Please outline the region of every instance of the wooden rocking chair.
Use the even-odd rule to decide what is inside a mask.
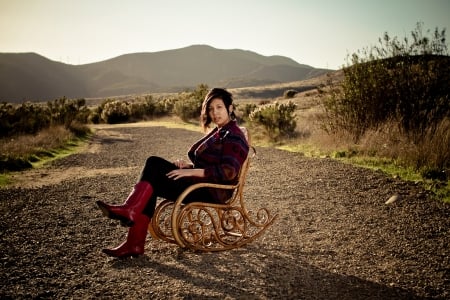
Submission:
[[[225,185],[209,183],[198,183],[187,188],[175,201],[163,200],[156,208],[152,219],[149,225],[149,232],[154,239],[160,239],[172,243],[177,244],[182,248],[187,248],[197,251],[222,251],[237,248],[252,241],[262,234],[274,221],[277,215],[273,215],[265,208],[261,208],[255,213],[246,209],[243,191],[251,157],[250,152],[240,171],[238,184],[234,185]],[[204,187],[222,189],[231,189],[235,191],[226,204],[215,204],[204,202],[193,202],[185,205],[183,201],[187,195],[196,189]],[[245,128],[241,128],[245,135],[250,146],[250,136]]]

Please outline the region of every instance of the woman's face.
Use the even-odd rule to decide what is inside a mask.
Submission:
[[[226,107],[222,99],[218,98],[213,98],[209,104],[208,111],[208,113],[213,123],[215,123],[218,127],[222,127],[227,124],[230,120],[229,112],[228,112]],[[231,113],[232,106],[231,104],[229,108],[229,109]]]

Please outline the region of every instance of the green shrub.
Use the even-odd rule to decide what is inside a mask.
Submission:
[[[0,137],[12,136],[19,134],[33,134],[51,126],[63,125],[67,128],[70,128],[72,122],[87,123],[90,112],[86,106],[84,99],[70,100],[63,98],[47,102],[47,104],[31,103],[27,102],[17,106],[5,103],[0,103]]]
[[[418,23],[416,29],[411,33],[412,37],[411,43],[406,37],[402,42],[385,34],[379,46],[370,48],[351,56],[351,64],[343,69],[345,77],[340,85],[330,84],[331,95],[323,101],[326,114],[322,126],[330,132],[344,131],[350,133],[355,143],[360,142],[370,132],[384,131],[388,138],[403,141],[389,144],[394,159],[421,172],[425,178],[439,177],[450,169],[450,88],[450,58],[447,54],[445,30],[440,31],[436,28],[433,34],[427,30],[427,36],[423,34],[422,25]]]
[[[183,96],[182,98],[175,102],[174,107],[174,113],[184,121],[186,122],[192,119],[196,119],[200,116],[201,110],[201,102],[200,100],[193,97]]]
[[[154,115],[157,117],[165,116],[169,115],[173,113],[175,104],[176,102],[176,98],[172,98],[168,97],[170,98],[165,98],[155,103],[155,108]]]
[[[50,117],[47,111],[44,106],[30,103],[23,103],[23,104],[14,109],[13,113],[9,121],[12,126],[11,128],[11,132],[7,133],[7,135],[19,134],[28,133],[35,133],[44,128],[50,126]]]
[[[130,109],[130,119],[134,120],[138,120],[151,118],[158,117],[170,114],[173,106],[169,107],[166,102],[166,99],[162,100],[158,100],[154,99],[151,95],[147,95],[142,99],[138,98],[131,104]]]
[[[286,99],[290,99],[295,97],[295,96],[298,92],[298,91],[290,89],[288,90],[287,90],[283,93],[283,97]]]
[[[144,119],[144,118],[147,114],[147,109],[145,103],[133,102],[129,104],[129,114],[128,119],[133,120],[139,120]]]
[[[195,91],[183,92],[174,97],[169,97],[161,99],[156,99],[149,95],[143,97],[137,97],[129,102],[112,99],[106,99],[88,115],[87,120],[95,124],[103,122],[111,124],[126,122],[130,122],[157,117],[166,116],[173,113],[180,117],[183,121],[189,121],[192,119],[198,119],[201,111],[201,106],[208,89],[206,85],[200,84]]]
[[[403,133],[418,142],[431,130],[434,131],[438,124],[445,118],[450,116],[450,99],[449,94],[450,70],[450,57],[446,55],[447,49],[445,42],[445,29],[440,32],[436,28],[434,35],[430,38],[423,35],[420,22],[412,33],[413,40],[411,44],[406,37],[404,42],[399,42],[397,38],[392,38],[386,33],[380,41],[380,46],[367,49],[351,56],[351,64],[343,69],[345,77],[340,87],[332,90],[331,96],[323,102],[327,114],[325,128],[331,131],[338,131],[342,129],[352,134],[356,143],[368,129],[376,129],[387,121],[395,121]]]
[[[131,108],[129,103],[125,101],[108,101],[102,106],[101,115],[101,120],[109,124],[115,124],[127,122],[129,121],[131,113]]]
[[[63,125],[67,128],[70,128],[72,122],[76,121],[82,123],[86,123],[88,119],[89,114],[89,110],[86,106],[86,102],[85,99],[81,99],[69,100],[64,97],[62,98],[47,102],[47,109],[50,116],[50,125]]]
[[[143,105],[144,116],[150,118],[156,117],[157,116],[161,116],[167,114],[161,107],[164,107],[161,105],[161,101],[156,100],[150,95],[145,96],[142,106]]]
[[[260,125],[264,128],[270,140],[275,141],[282,137],[288,137],[293,135],[295,131],[296,125],[295,116],[296,104],[290,101],[286,103],[282,103],[276,102],[260,106],[251,112],[249,118],[251,123],[256,126]]]
[[[257,105],[252,103],[248,103],[244,105],[242,109],[240,109],[243,121],[246,122],[250,121],[250,115],[257,107]]]
[[[204,84],[200,84],[197,89],[191,92],[184,92],[179,94],[177,99],[174,104],[173,110],[176,115],[186,122],[193,119],[198,119],[200,115],[203,101],[205,97],[208,92],[208,86]]]

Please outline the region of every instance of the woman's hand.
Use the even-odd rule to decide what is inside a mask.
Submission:
[[[181,169],[192,168],[192,164],[185,162],[187,161],[181,160],[175,160],[177,161],[173,162],[177,167]]]
[[[183,177],[204,177],[204,169],[175,169],[166,174],[166,175],[168,178],[176,180]]]

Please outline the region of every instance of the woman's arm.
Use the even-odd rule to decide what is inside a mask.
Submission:
[[[170,178],[176,180],[183,177],[195,177],[204,178],[205,176],[205,170],[203,169],[175,169],[166,174],[168,178]]]
[[[193,164],[191,163],[185,162],[187,161],[180,159],[182,160],[177,160],[174,162],[173,162],[178,168],[183,169],[191,169],[193,168]]]

